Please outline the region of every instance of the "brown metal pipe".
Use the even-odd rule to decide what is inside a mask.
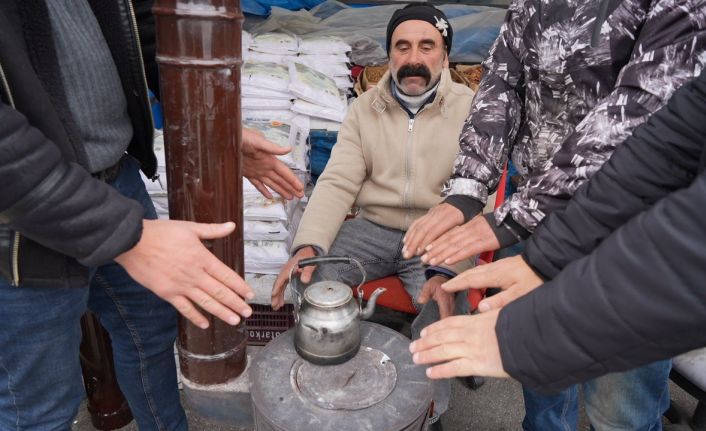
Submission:
[[[160,69],[161,102],[165,119],[164,133],[166,152],[170,218],[207,223],[236,222],[236,232],[227,238],[206,242],[207,247],[224,262],[243,276],[242,187],[240,150],[241,142],[240,83],[242,15],[239,0],[156,0],[154,9],[157,31],[157,59]],[[191,382],[206,385],[224,383],[240,375],[246,367],[246,333],[242,323],[237,327],[232,327],[210,315],[210,327],[204,331],[183,318],[179,319],[179,336],[177,344],[182,375]]]

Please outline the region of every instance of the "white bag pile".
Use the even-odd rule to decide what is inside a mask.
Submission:
[[[243,118],[249,120],[268,120],[289,121],[294,113],[340,123],[346,115],[348,103],[347,96],[353,85],[350,75],[348,54],[352,48],[340,38],[330,36],[300,37],[286,32],[269,32],[253,36],[243,31],[243,56],[244,60],[241,89],[242,93]],[[286,68],[288,79],[284,79]]]
[[[246,280],[252,281],[251,286],[257,295],[253,303],[269,304],[271,291],[274,280],[290,257],[289,250],[293,238],[304,210],[304,203],[298,199],[287,201],[273,193],[274,199],[265,198],[246,178],[243,182],[244,213],[244,262],[246,274]],[[300,173],[300,180],[307,182],[306,173]]]

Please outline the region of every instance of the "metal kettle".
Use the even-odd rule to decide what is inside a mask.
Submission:
[[[301,260],[298,264],[299,268],[322,263],[354,263],[360,269],[363,279],[357,287],[358,299],[354,299],[351,287],[341,282],[329,280],[317,282],[307,287],[302,294],[296,292],[297,307],[295,307],[295,328],[294,339],[295,349],[301,357],[317,365],[331,365],[343,363],[355,356],[359,349],[361,343],[360,320],[372,317],[377,299],[387,289],[379,288],[374,291],[365,308],[362,307],[363,293],[362,285],[365,283],[366,273],[360,262],[351,257],[317,257]],[[290,285],[293,271],[294,267],[290,273]]]

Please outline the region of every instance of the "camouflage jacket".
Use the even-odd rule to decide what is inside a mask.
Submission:
[[[444,195],[467,195],[483,203],[496,187],[509,155],[523,178],[522,186],[494,214],[499,225],[510,215],[514,221],[532,232],[548,212],[562,208],[580,185],[599,169],[618,145],[654,112],[663,106],[676,89],[699,75],[706,59],[706,0],[616,0],[582,1],[512,0],[500,33],[484,64],[484,75],[460,137],[460,151],[455,162],[454,173],[444,189]]]

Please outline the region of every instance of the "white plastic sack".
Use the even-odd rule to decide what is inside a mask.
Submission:
[[[341,123],[344,119],[347,112],[347,109],[336,109],[323,106],[312,103],[299,99],[295,100],[291,110],[296,113],[329,120]]]
[[[288,67],[272,63],[247,62],[243,65],[241,75],[241,85],[246,86],[260,87],[281,92],[288,92],[289,82],[290,81]]]
[[[283,241],[246,241],[244,243],[244,265],[246,271],[261,274],[278,274],[282,266],[289,260],[288,245]]]
[[[350,76],[350,70],[345,63],[337,62],[325,62],[311,56],[303,55],[296,58],[294,61],[304,64],[330,77],[343,76]]]
[[[249,220],[244,220],[243,229],[244,240],[249,240],[286,241],[290,237],[290,233],[282,222],[269,222]]]
[[[250,62],[273,63],[277,64],[284,65],[288,64],[288,61],[297,57],[294,55],[283,55],[263,53],[250,50],[244,55],[244,59]]]
[[[244,98],[277,99],[282,100],[293,100],[295,97],[291,93],[263,88],[259,87],[243,86],[241,88],[241,96]]]
[[[348,77],[342,77],[336,76],[332,78],[334,79],[334,81],[339,89],[341,89],[345,90],[353,88],[354,84],[352,80]]]
[[[259,109],[262,110],[288,110],[292,107],[292,102],[287,99],[268,99],[244,97],[241,99],[242,109],[255,110]]]
[[[283,55],[296,55],[298,52],[298,38],[292,34],[281,32],[270,32],[259,34],[254,36],[250,48],[251,50],[265,53]]]
[[[302,99],[315,104],[339,110],[343,109],[343,106],[339,91],[334,80],[320,73],[305,65],[296,62],[289,65],[290,82],[289,89],[293,94]]]
[[[244,219],[276,222],[277,221],[284,222],[288,221],[287,213],[283,201],[280,199],[268,199],[258,193],[258,197],[248,198],[244,197],[244,202],[243,215]]]
[[[337,54],[350,52],[352,47],[340,38],[335,36],[305,36],[300,38],[299,45],[299,52],[303,54]]]
[[[273,120],[278,121],[287,122],[293,119],[296,115],[296,113],[290,110],[256,110],[242,110],[242,119],[245,121],[271,121]]]

